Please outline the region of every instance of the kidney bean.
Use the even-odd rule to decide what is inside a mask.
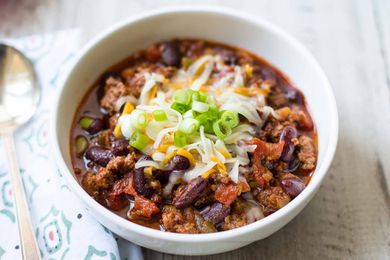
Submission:
[[[268,67],[264,66],[263,65],[260,69],[260,74],[262,77],[262,79],[273,83],[273,84],[276,83],[277,79],[277,78],[276,74],[274,70]]]
[[[173,157],[164,168],[164,171],[176,171],[185,170],[189,168],[190,167],[190,163],[188,159],[186,157],[179,155],[177,155]]]
[[[192,202],[196,200],[197,197],[207,188],[208,182],[207,180],[201,177],[199,177],[192,180],[185,185],[179,192],[175,197],[173,201],[174,206],[179,209],[184,208],[190,206]]]
[[[226,216],[229,215],[231,210],[229,206],[226,206],[218,202],[216,202],[211,205],[205,208],[200,212],[203,217],[205,220],[210,222],[215,225],[223,221]]]
[[[91,134],[95,134],[103,130],[106,126],[103,120],[101,119],[95,119],[91,124],[89,128],[86,130]]]
[[[86,150],[85,157],[89,160],[90,160],[99,165],[105,167],[108,163],[109,161],[115,157],[113,153],[111,151],[98,146],[93,146]]]
[[[292,101],[298,102],[297,103],[302,105],[303,103],[303,96],[301,92],[296,89],[287,86],[285,89],[285,94],[286,98]],[[288,84],[287,82],[286,86]]]
[[[118,139],[113,141],[112,141],[111,145],[111,149],[112,153],[116,156],[123,156],[128,154],[130,150],[129,149],[129,144],[127,140],[123,139]]]
[[[300,163],[298,159],[294,159],[292,160],[288,163],[288,164],[287,168],[283,171],[288,172],[293,172],[297,170],[300,165]]]
[[[136,191],[137,193],[146,197],[148,197],[151,195],[152,191],[149,187],[148,181],[144,173],[144,168],[137,168],[133,173],[133,187]]]
[[[282,189],[293,198],[297,196],[302,192],[305,187],[305,185],[303,181],[299,178],[294,176],[289,176],[282,179],[280,184],[281,184]]]
[[[221,48],[217,48],[215,49],[216,53],[220,55],[223,62],[228,65],[233,65],[237,64],[238,58],[236,54],[233,51],[226,49]]]
[[[105,123],[102,119],[98,119],[87,116],[83,116],[79,121],[79,125],[90,134],[92,134],[92,135],[97,133],[104,129],[106,125]]]
[[[145,167],[135,169],[133,173],[133,186],[137,193],[146,197],[150,197],[153,193],[149,186],[148,180],[145,175],[144,171]],[[148,155],[143,155],[138,159],[138,161],[151,160],[153,159]]]
[[[290,126],[286,126],[283,130],[280,137],[280,141],[284,140],[283,141],[285,142],[281,156],[281,158],[280,159],[285,162],[290,162],[293,158],[293,154],[295,149],[295,145],[293,144],[292,139],[297,137],[298,134],[296,129],[295,128],[295,127]]]
[[[161,55],[163,63],[169,66],[179,67],[181,62],[181,56],[180,52],[179,47],[177,44],[170,42],[165,44],[164,44],[162,53]]]

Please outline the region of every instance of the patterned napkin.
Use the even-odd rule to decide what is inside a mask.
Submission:
[[[118,249],[117,242],[119,238],[115,237],[111,232],[96,221],[86,211],[81,203],[72,193],[60,175],[50,154],[50,146],[48,133],[50,112],[53,107],[52,103],[58,84],[61,80],[62,72],[79,48],[80,36],[80,30],[67,30],[51,34],[6,40],[5,42],[23,51],[33,62],[39,75],[43,94],[38,112],[30,122],[19,129],[15,136],[16,148],[18,155],[18,160],[23,179],[35,232],[43,259],[142,259],[142,254],[139,247],[125,241],[120,241],[121,248]],[[11,187],[8,176],[4,150],[0,140],[0,259],[21,259],[21,253]],[[123,252],[122,257],[119,252]]]

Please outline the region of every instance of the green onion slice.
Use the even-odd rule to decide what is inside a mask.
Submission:
[[[76,137],[75,142],[75,151],[77,156],[82,156],[88,147],[89,145],[87,138],[81,135],[80,135]]]
[[[191,94],[192,101],[200,101],[200,92],[196,91],[193,91],[192,96]]]
[[[221,119],[213,123],[213,130],[215,134],[219,139],[223,140],[232,133],[232,129],[231,128],[224,125]]]
[[[174,145],[177,147],[182,147],[186,145],[187,143],[187,139],[185,134],[179,131],[176,131],[174,134]]]
[[[145,148],[148,143],[148,137],[145,135],[138,132],[135,132],[131,137],[129,141],[129,144],[133,147],[141,151]]]
[[[195,117],[196,120],[198,120],[199,124],[204,126],[204,131],[207,133],[213,134],[213,122],[215,122],[218,118],[218,116],[211,111],[207,111],[207,112],[201,114]]]
[[[167,116],[166,112],[165,111],[161,109],[156,109],[158,110],[154,110],[152,113],[153,116],[156,121],[164,121],[168,119]]]
[[[191,134],[197,131],[199,127],[199,123],[198,120],[191,118],[185,118],[182,122],[179,127],[179,131],[186,134]]]
[[[175,91],[175,92],[173,96],[173,100],[174,102],[186,105],[189,105],[191,102],[191,92],[187,90],[183,89],[182,89]]]
[[[202,113],[208,111],[208,110],[210,106],[209,104],[202,102],[197,101],[193,101],[192,104],[192,110],[194,110],[194,111]]]
[[[222,124],[226,126],[227,127],[232,128],[236,127],[239,123],[239,120],[238,113],[230,111],[224,111],[221,116],[221,118]]]
[[[184,114],[186,111],[190,110],[191,107],[188,105],[183,104],[175,102],[171,105],[171,108],[177,111],[182,114]]]
[[[132,124],[137,130],[141,130],[145,128],[148,122],[146,112],[138,109],[135,109],[130,115],[130,119]]]
[[[91,127],[92,123],[96,120],[95,119],[88,117],[82,117],[79,122],[80,125],[83,129],[87,130]]]
[[[210,103],[211,99],[210,98],[207,94],[200,92],[199,93],[199,101],[201,102]]]

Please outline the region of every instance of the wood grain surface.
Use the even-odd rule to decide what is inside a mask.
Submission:
[[[112,1],[106,0],[98,1],[66,0],[62,1],[42,0],[0,0],[0,37],[13,37],[77,27],[83,30],[83,43],[114,23],[133,14],[163,6],[201,4],[207,3],[219,6],[232,7],[264,18],[278,25],[301,41],[316,57],[331,81],[337,100],[340,118],[340,128],[338,149],[330,170],[319,192],[306,208],[288,225],[268,238],[254,243],[241,249],[223,254],[203,257],[203,259],[390,259],[390,197],[389,193],[390,181],[390,0],[297,0],[291,1],[241,0],[237,1],[197,0],[178,0]],[[184,259],[188,257],[168,255],[144,249],[145,259]]]

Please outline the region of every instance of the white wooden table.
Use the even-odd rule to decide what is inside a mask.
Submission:
[[[142,11],[164,6],[210,3],[215,5],[231,7],[263,17],[280,26],[297,38],[314,54],[330,78],[337,100],[340,117],[339,143],[334,162],[320,191],[303,212],[284,228],[268,238],[232,252],[206,257],[205,259],[344,259],[390,259],[390,197],[389,193],[390,181],[390,0],[297,0],[293,1],[237,0],[191,0],[99,1],[66,0],[62,1],[38,0],[0,0],[0,37],[13,37],[77,27],[83,29],[83,43],[115,22]],[[144,254],[146,259],[182,259],[185,257],[167,255],[145,249]]]

